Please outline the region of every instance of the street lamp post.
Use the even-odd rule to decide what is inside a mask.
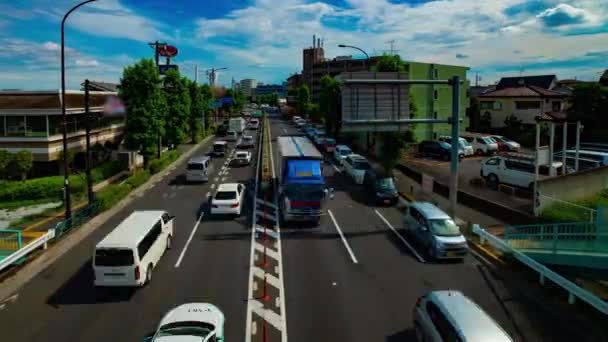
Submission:
[[[65,218],[68,219],[71,217],[71,202],[69,178],[68,152],[67,133],[67,122],[66,107],[65,94],[66,90],[65,81],[65,40],[64,29],[66,20],[71,13],[80,7],[86,4],[98,0],[88,0],[78,4],[69,10],[64,16],[61,23],[61,104],[62,108],[63,134],[63,152],[64,174],[64,178]]]
[[[366,60],[369,61],[370,59],[369,55],[362,49],[354,46],[349,45],[339,44],[338,47],[343,48],[350,48],[358,50],[363,53],[366,57]],[[365,63],[364,66],[365,68]]]

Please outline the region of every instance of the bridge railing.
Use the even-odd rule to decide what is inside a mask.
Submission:
[[[35,236],[35,238],[24,242],[23,232],[16,230],[0,230],[0,271],[22,259],[30,253],[41,247],[46,248],[49,241],[55,237],[55,229],[50,229],[46,232],[35,232],[28,234],[31,236]]]
[[[568,292],[568,302],[574,305],[576,298],[584,301],[604,314],[608,315],[608,303],[590,292],[582,288],[543,265],[514,248],[510,244],[486,231],[478,225],[473,225],[472,233],[478,235],[482,244],[488,243],[502,252],[512,256],[517,260],[538,273],[540,283],[544,285],[547,278]]]
[[[504,233],[504,239],[511,247],[521,249],[550,251],[555,254],[560,251],[591,252],[589,253],[608,252],[608,229],[594,223],[584,222],[575,222],[573,223],[560,223],[512,226],[506,227]]]

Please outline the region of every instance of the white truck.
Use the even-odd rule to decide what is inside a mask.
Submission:
[[[231,118],[229,122],[229,130],[232,131],[236,132],[238,134],[242,134],[246,127],[246,121],[242,118]]]

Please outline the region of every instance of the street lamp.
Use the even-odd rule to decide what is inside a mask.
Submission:
[[[362,49],[354,46],[349,45],[339,44],[338,47],[343,48],[350,48],[358,50],[363,53],[366,57],[366,60],[369,60],[370,58],[368,54]],[[364,66],[365,68],[365,63]]]
[[[69,174],[68,157],[67,128],[66,102],[65,97],[66,88],[65,83],[65,43],[64,28],[66,20],[71,13],[80,7],[86,4],[98,0],[89,0],[82,2],[73,7],[65,14],[61,23],[61,103],[62,109],[63,131],[63,152],[64,174],[65,211],[65,218],[68,219],[71,217],[71,200],[70,193]]]

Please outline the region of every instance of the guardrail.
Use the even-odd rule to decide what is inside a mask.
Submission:
[[[79,226],[88,221],[89,218],[97,213],[98,205],[96,202],[74,213],[70,219],[64,220],[56,224],[54,229],[56,233],[55,236],[57,238],[61,237],[63,234],[75,227]]]
[[[19,242],[20,248],[11,254],[0,260],[0,271],[11,265],[24,257],[41,246],[45,249],[47,248],[47,243],[55,237],[55,229],[49,229],[46,233],[28,243],[24,246],[21,246],[21,242]],[[21,241],[21,232],[19,232],[18,237],[19,241]]]
[[[592,306],[604,314],[608,315],[608,303],[600,298],[596,296],[541,264],[517,250],[512,248],[508,243],[486,231],[478,225],[476,223],[473,227],[472,232],[479,236],[482,244],[488,242],[493,246],[503,252],[509,254],[522,263],[539,273],[539,280],[542,285],[546,284],[544,279],[548,279],[564,289],[568,292],[568,304],[575,304],[575,298],[579,298]]]

